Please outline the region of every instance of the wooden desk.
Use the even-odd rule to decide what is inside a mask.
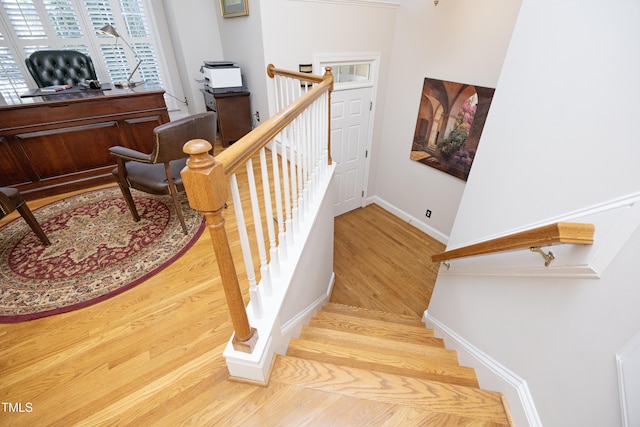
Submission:
[[[19,189],[26,200],[77,190],[115,181],[111,172],[116,163],[108,150],[111,146],[120,145],[144,152],[151,152],[153,148],[153,128],[170,120],[163,95],[164,91],[159,88],[141,86],[133,89],[89,90],[76,93],[58,93],[46,96],[22,99],[23,104],[0,107],[0,186],[11,186]]]

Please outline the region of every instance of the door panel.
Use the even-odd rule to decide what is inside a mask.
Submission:
[[[362,206],[364,186],[364,175],[367,143],[369,139],[369,127],[371,95],[372,87],[362,88],[332,92],[331,119],[331,158],[336,165],[335,178],[335,216],[339,215]]]

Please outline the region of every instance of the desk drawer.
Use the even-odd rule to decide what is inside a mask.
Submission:
[[[141,114],[146,115],[152,112],[159,114],[167,114],[163,96],[163,92],[134,93],[127,96],[96,96],[84,98],[18,105],[3,108],[0,115],[0,134],[14,134],[18,132],[28,132],[60,127],[65,123],[72,125],[85,120],[102,121],[106,118],[117,120],[126,116],[134,117]]]
[[[209,92],[205,90],[204,92],[203,90],[204,98],[206,106],[209,110],[217,112],[217,104],[214,95]]]

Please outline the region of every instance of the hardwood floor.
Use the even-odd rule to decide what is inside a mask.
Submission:
[[[445,245],[398,218],[377,205],[370,205],[364,208],[355,210],[335,219],[335,231],[334,269],[336,281],[331,297],[332,302],[378,310],[398,314],[411,315],[421,318],[429,303],[439,266],[431,262],[430,255],[445,250]]]
[[[281,384],[264,387],[230,381],[222,353],[232,330],[209,236],[206,232],[185,255],[169,267],[135,288],[101,303],[73,312],[17,324],[0,324],[0,426],[130,425],[134,426],[221,425],[238,425],[236,415],[243,414],[243,425],[315,425],[313,414],[323,412],[328,425],[365,425],[372,425],[386,407],[365,399],[349,398],[323,391],[293,389]],[[335,226],[335,264],[336,282],[331,301],[419,317],[428,305],[437,268],[428,261],[431,254],[445,247],[377,206],[369,206],[336,218]],[[269,417],[246,415],[257,408],[268,408]],[[28,203],[33,210],[54,200],[49,198]],[[16,217],[16,213],[0,221],[0,225]]]

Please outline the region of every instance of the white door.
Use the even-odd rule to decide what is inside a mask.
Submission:
[[[365,162],[369,137],[369,124],[371,109],[372,87],[367,87],[358,89],[338,90],[331,93],[331,155],[333,162],[336,166],[334,182],[335,199],[335,217],[362,206],[364,192]]]

